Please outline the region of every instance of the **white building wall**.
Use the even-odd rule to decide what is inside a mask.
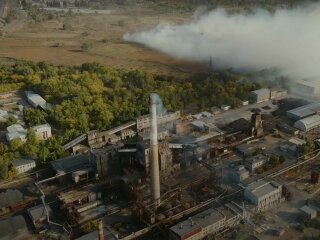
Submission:
[[[19,174],[27,172],[35,168],[36,166],[35,162],[29,162],[31,163],[20,165],[22,166],[17,166],[16,169],[17,169]]]
[[[49,139],[52,135],[51,131],[51,127],[48,125],[44,125],[43,127],[37,128],[35,127],[34,129],[37,136],[40,140],[45,140]]]

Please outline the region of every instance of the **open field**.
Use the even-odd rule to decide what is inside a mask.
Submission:
[[[178,13],[160,13],[153,9],[145,9],[141,6],[139,7],[121,8],[117,6],[113,6],[106,10],[97,12],[83,10],[79,13],[57,19],[50,20],[39,23],[35,23],[29,19],[25,22],[24,27],[13,32],[9,32],[0,38],[0,58],[3,57],[36,61],[47,61],[51,63],[58,64],[78,65],[87,62],[97,62],[121,69],[139,69],[159,73],[168,73],[183,77],[193,72],[201,70],[201,67],[197,64],[175,59],[155,51],[147,49],[143,46],[122,41],[123,34],[127,32],[148,29],[164,22],[170,22],[179,23],[190,20],[191,14],[183,13],[176,15]],[[92,43],[92,48],[88,51],[81,51],[81,45],[85,42]],[[72,27],[67,30],[63,30],[63,23],[69,23]],[[53,47],[59,43],[60,47]]]

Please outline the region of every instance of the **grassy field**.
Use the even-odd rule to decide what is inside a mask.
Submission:
[[[139,69],[157,73],[167,73],[182,77],[201,70],[201,66],[197,64],[186,61],[182,59],[178,60],[139,45],[122,41],[123,34],[129,31],[137,31],[151,28],[162,22],[180,23],[189,20],[192,13],[180,13],[180,14],[153,10],[149,8],[144,10],[143,6],[138,7],[122,8],[118,6],[114,6],[106,11],[96,12],[90,11],[63,18],[46,21],[39,23],[34,23],[29,19],[21,30],[0,37],[0,57],[38,61],[46,61],[56,64],[78,65],[87,62],[97,62],[121,69]],[[93,47],[87,51],[81,51],[81,45],[86,42],[91,43]],[[71,28],[67,30],[63,30],[63,24],[67,22],[70,24]],[[60,47],[53,47],[58,44]]]

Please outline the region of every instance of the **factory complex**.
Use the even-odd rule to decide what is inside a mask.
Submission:
[[[117,239],[121,240],[144,239],[196,240],[205,239],[234,239],[243,228],[250,228],[251,236],[266,236],[271,233],[261,224],[257,223],[256,218],[262,214],[267,214],[291,203],[295,191],[289,183],[296,181],[295,172],[300,171],[301,176],[306,173],[312,177],[312,187],[320,182],[320,172],[317,167],[313,167],[312,174],[305,167],[317,157],[318,151],[317,139],[320,126],[320,103],[294,104],[288,100],[286,90],[263,88],[250,93],[249,97],[238,109],[223,105],[198,113],[185,113],[179,110],[167,113],[165,107],[157,94],[149,94],[149,113],[131,121],[107,130],[94,130],[78,136],[63,146],[64,150],[69,151],[70,155],[50,162],[50,168],[47,174],[35,172],[36,179],[34,184],[37,197],[31,198],[25,195],[17,189],[1,193],[0,202],[1,215],[15,213],[25,207],[28,211],[22,216],[9,217],[4,224],[18,222],[22,229],[26,229],[25,221],[29,219],[33,229],[36,233],[49,239]],[[28,132],[20,123],[7,127],[7,142],[19,137],[23,142]],[[294,207],[303,218],[316,219],[318,212],[317,205],[303,202],[303,206]],[[22,174],[33,172],[36,166],[34,159],[16,159],[12,164]],[[32,127],[40,140],[47,141],[52,135],[49,123]],[[26,96],[33,107],[44,109],[48,106],[36,94],[28,92]],[[288,227],[283,224],[269,223],[276,233],[285,234]],[[83,235],[82,226],[96,226],[92,230]],[[15,230],[0,233],[0,238],[8,236]],[[309,146],[310,141],[315,144]]]

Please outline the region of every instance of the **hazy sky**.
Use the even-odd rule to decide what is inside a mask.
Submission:
[[[124,39],[128,41],[144,44],[146,46],[176,57],[208,63],[211,56],[215,65],[221,68],[228,68],[252,70],[258,70],[266,68],[280,68],[286,74],[288,74],[295,78],[300,78],[316,76],[320,75],[320,3],[316,4],[310,4],[302,8],[291,10],[277,10],[273,15],[264,10],[257,9],[254,14],[248,15],[242,15],[238,14],[232,15],[227,14],[223,9],[219,9],[200,15],[196,14],[190,23],[181,25],[171,24],[161,24],[153,29],[147,31],[125,34]]]

